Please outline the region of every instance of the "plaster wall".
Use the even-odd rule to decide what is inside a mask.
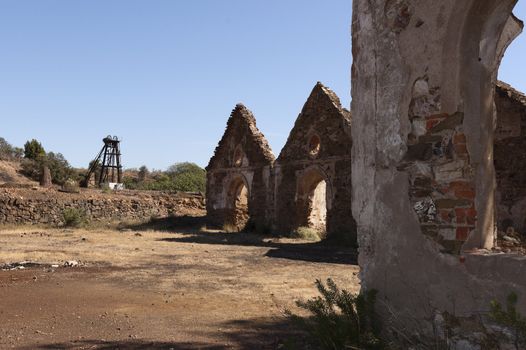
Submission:
[[[519,293],[521,311],[526,313],[526,281],[520,272],[523,267],[524,257],[496,255],[485,249],[493,246],[495,239],[495,173],[493,163],[493,151],[495,122],[494,93],[497,68],[505,48],[518,32],[509,29],[518,23],[510,19],[515,1],[354,0],[353,4],[352,135],[352,167],[353,215],[357,222],[359,242],[359,259],[363,288],[380,290],[380,310],[390,329],[402,329],[412,336],[444,338],[444,315],[453,315],[459,319],[479,318],[488,309],[491,298],[503,300],[511,290]],[[483,342],[473,329],[468,330],[460,324],[460,330],[450,337],[452,344],[470,344],[471,348],[481,348]]]

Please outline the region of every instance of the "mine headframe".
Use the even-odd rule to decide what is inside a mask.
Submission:
[[[87,173],[81,184],[82,187],[88,187],[91,178],[95,173],[95,178],[96,186],[100,187],[105,184],[115,183],[122,184],[122,170],[120,146],[120,140],[115,136],[108,136],[103,139],[104,145],[103,147],[95,159],[91,162]]]

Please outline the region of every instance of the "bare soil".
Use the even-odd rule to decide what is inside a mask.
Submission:
[[[313,281],[331,277],[342,287],[354,292],[359,290],[358,271],[353,250],[293,240],[269,238],[243,233],[204,232],[190,229],[180,229],[176,232],[151,230],[151,227],[139,226],[121,231],[109,229],[73,230],[62,229],[0,228],[0,349],[277,349],[287,338],[302,337],[283,315],[284,308],[295,310],[294,301],[317,295]],[[34,262],[23,269],[10,270],[8,264],[23,261]],[[79,261],[79,267],[63,267],[65,261]]]
[[[0,185],[10,184],[24,186],[38,186],[38,182],[33,181],[29,179],[20,173],[21,169],[20,162],[14,161],[10,161],[0,160]]]

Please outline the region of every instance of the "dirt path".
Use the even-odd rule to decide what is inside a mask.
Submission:
[[[254,235],[201,232],[171,233],[147,231],[106,231],[19,229],[0,229],[0,265],[27,260],[47,264],[22,270],[0,271],[0,348],[40,349],[274,349],[295,332],[282,316],[284,308],[294,308],[294,300],[315,295],[314,279],[332,277],[340,285],[357,293],[359,286],[353,251],[330,248],[303,242],[265,239]],[[68,260],[80,261],[81,267],[61,267]]]

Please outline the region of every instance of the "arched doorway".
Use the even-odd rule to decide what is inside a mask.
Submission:
[[[327,213],[330,203],[328,193],[328,186],[326,178],[322,172],[316,168],[312,168],[306,172],[300,179],[298,183],[297,196],[297,212],[296,229],[300,227],[306,227],[314,230],[322,237],[326,236],[327,226]]]
[[[238,232],[243,230],[249,220],[249,190],[245,180],[242,176],[238,176],[231,180],[227,192],[227,214],[225,218],[224,229],[231,232]]]

